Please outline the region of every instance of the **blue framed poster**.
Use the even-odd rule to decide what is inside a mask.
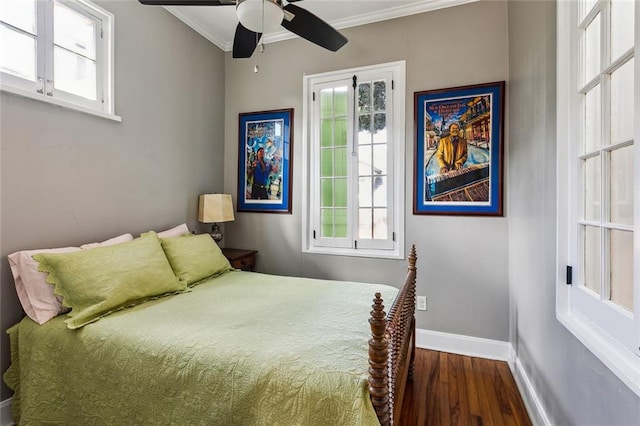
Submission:
[[[253,212],[291,213],[292,138],[293,132],[293,109],[278,110],[239,114],[239,165],[237,211]]]
[[[457,215],[480,215],[503,216],[503,160],[504,144],[503,140],[504,94],[505,81],[492,83],[418,92],[414,92],[415,148],[414,177],[414,214]]]

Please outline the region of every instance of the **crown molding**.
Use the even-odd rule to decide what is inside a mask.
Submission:
[[[343,29],[421,13],[423,13],[479,1],[481,0],[422,0],[408,5],[391,7],[381,11],[373,12],[336,20],[328,21],[328,23],[337,29]],[[193,29],[198,33],[221,49],[226,52],[231,51],[233,47],[233,40],[226,41],[221,37],[202,25],[199,21],[192,16],[181,11],[179,7],[171,6],[164,6],[164,8]],[[281,41],[298,37],[298,36],[286,30],[282,30],[264,35],[262,41],[266,44]]]
[[[183,12],[179,7],[171,6],[164,6],[162,7],[182,21],[206,39],[224,51],[230,51],[232,47],[233,42],[229,43],[225,41],[225,40],[202,25],[202,23],[188,14]],[[231,48],[227,48],[230,44]]]

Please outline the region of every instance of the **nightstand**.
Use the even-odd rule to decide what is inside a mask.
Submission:
[[[243,270],[248,271],[255,271],[256,256],[257,250],[249,250],[229,248],[221,248],[222,252],[224,256],[228,259],[232,267]]]

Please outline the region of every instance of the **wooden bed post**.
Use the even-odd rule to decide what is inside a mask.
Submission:
[[[388,342],[385,335],[386,325],[384,307],[380,292],[376,293],[369,321],[372,334],[372,338],[369,341],[369,388],[372,403],[382,426],[387,426],[391,424],[389,409],[388,363]]]
[[[398,423],[401,416],[403,399],[407,382],[413,379],[415,356],[415,323],[417,258],[414,244],[408,257],[408,269],[405,279],[399,292],[391,305],[388,315],[384,312],[383,300],[380,293],[376,293],[369,320],[372,336],[369,342],[369,389],[372,404],[382,426],[392,425]]]
[[[415,316],[416,292],[416,275],[417,271],[416,262],[417,260],[415,244],[413,244],[410,251],[409,260],[408,271],[413,273],[413,281],[411,286],[409,295],[413,305],[411,312],[412,324],[411,323],[412,337],[411,355],[408,374],[408,379],[412,381],[414,376],[415,360],[416,338]]]

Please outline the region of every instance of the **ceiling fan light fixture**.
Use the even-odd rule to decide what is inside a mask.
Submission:
[[[246,28],[252,31],[260,33],[264,33],[277,30],[279,28],[284,16],[284,12],[279,4],[272,0],[244,0],[237,3],[237,16],[241,24]],[[264,8],[264,23],[263,20],[263,6]]]

